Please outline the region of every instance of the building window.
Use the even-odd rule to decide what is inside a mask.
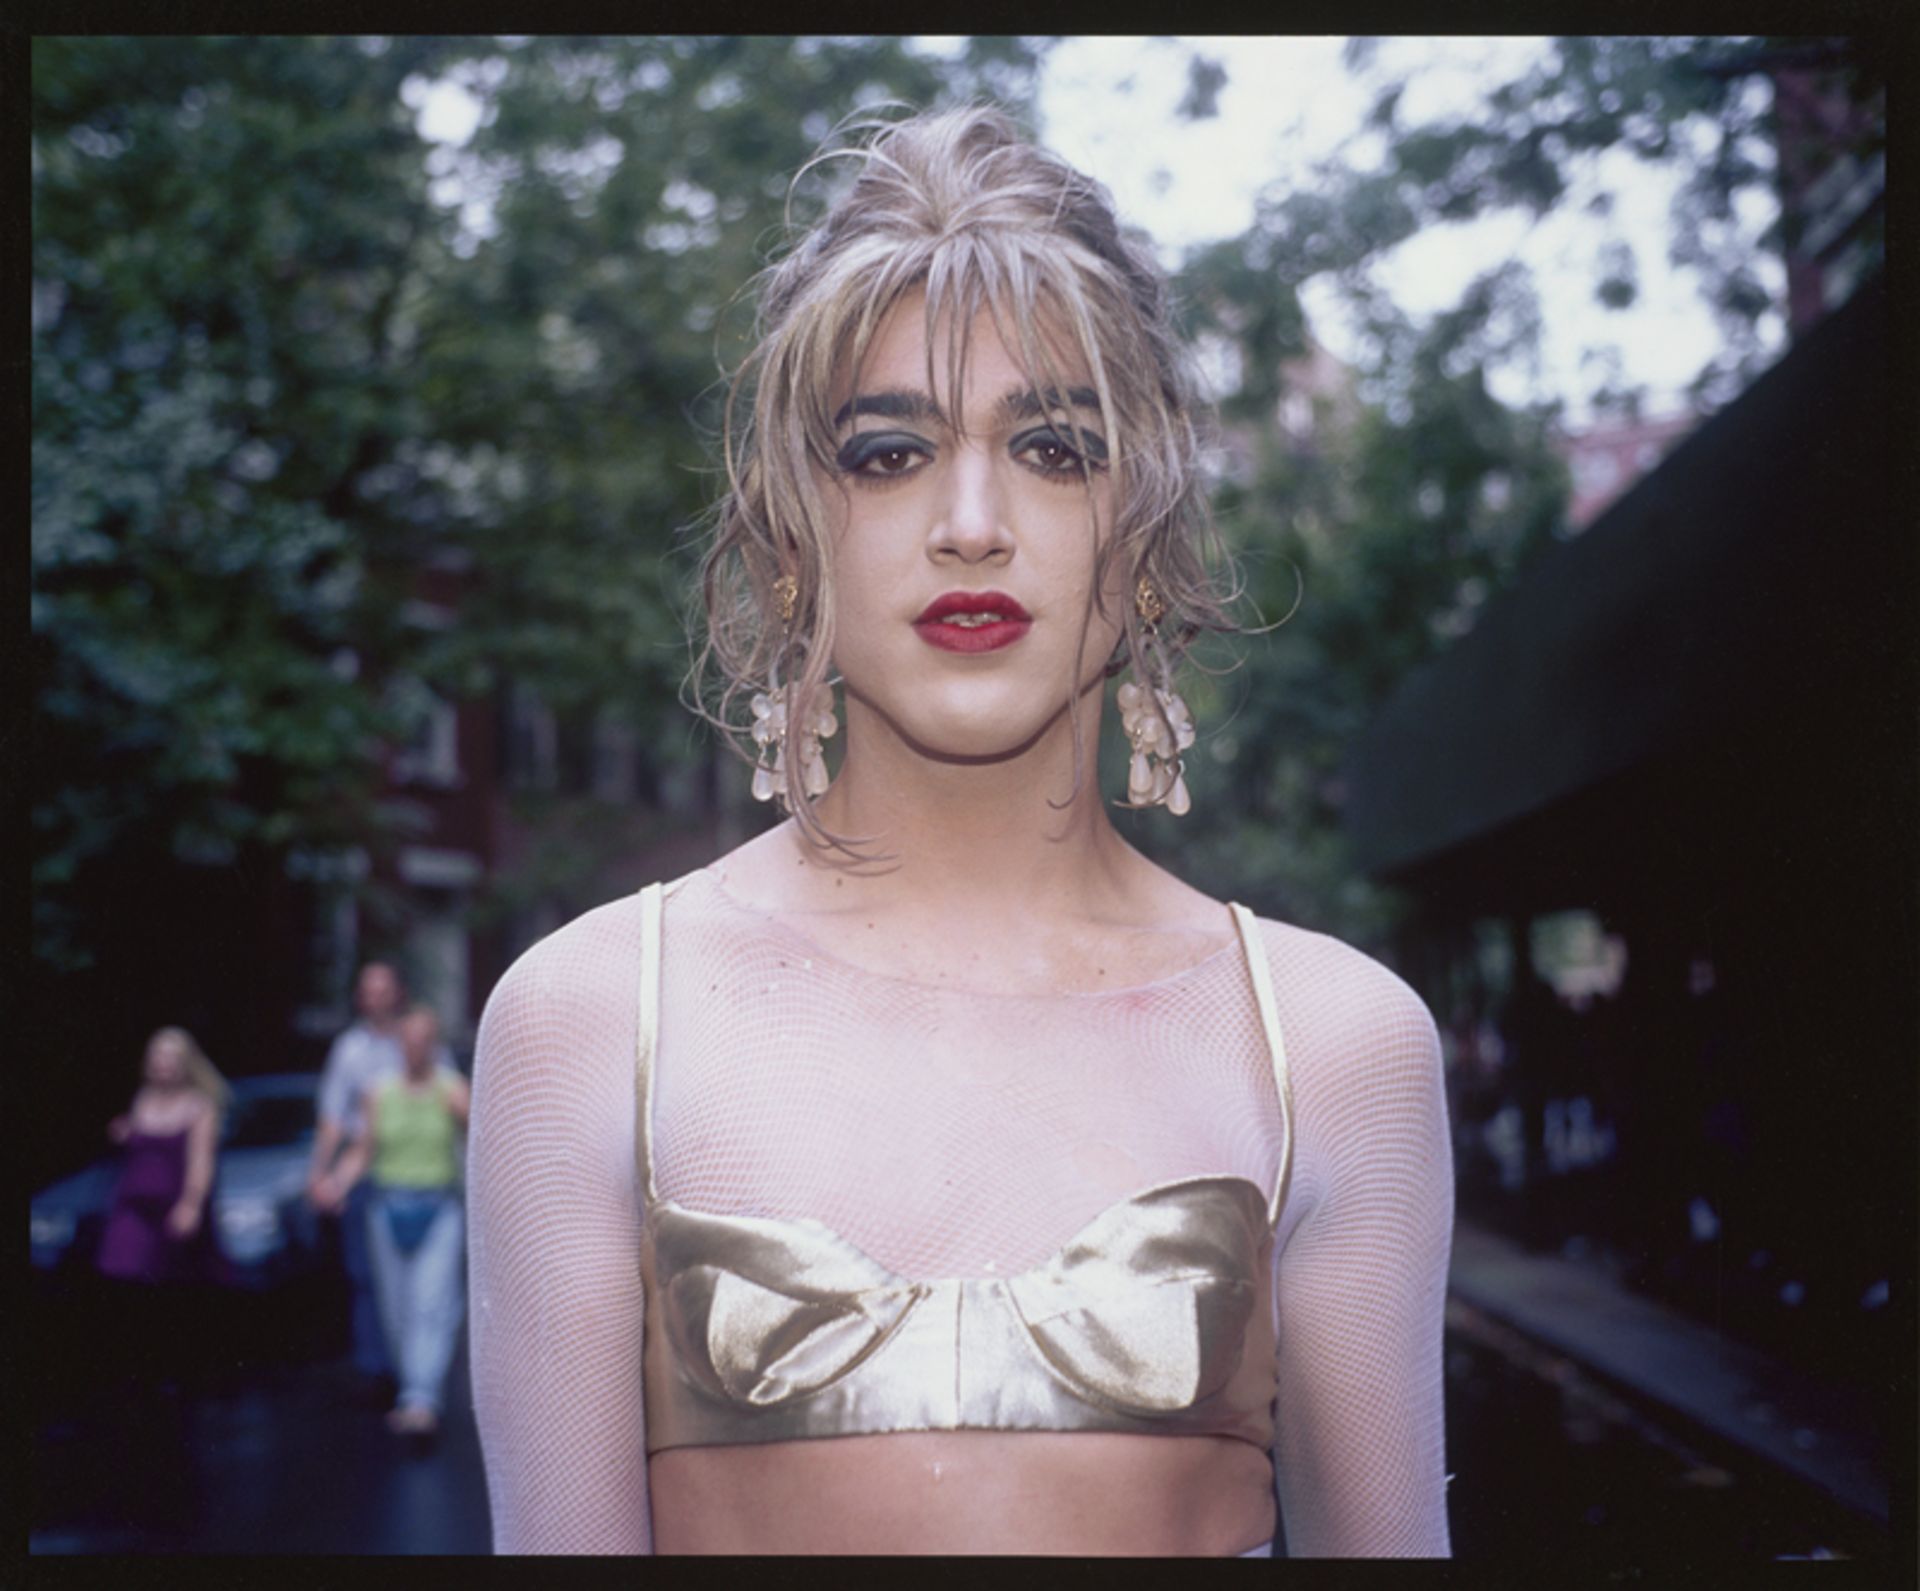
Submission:
[[[314,851],[301,848],[289,855],[286,865],[288,877],[304,885],[308,906],[305,997],[292,1018],[295,1032],[306,1038],[330,1038],[353,1020],[352,995],[359,951],[359,914],[355,889],[368,870],[367,854],[358,848],[335,852]]]
[[[451,787],[461,784],[458,736],[458,713],[456,705],[417,685],[407,693],[411,699],[405,704],[411,731],[407,739],[396,748],[391,765],[392,777],[399,782]]]
[[[415,887],[410,891],[409,920],[403,954],[409,996],[432,1009],[440,1021],[443,1042],[458,1055],[465,1052],[472,1037],[470,936],[466,919],[467,893],[463,888]]]
[[[512,789],[549,791],[556,787],[558,771],[558,731],[555,715],[531,688],[517,682],[509,688],[507,707],[507,782]]]
[[[664,764],[656,772],[657,801],[661,811],[680,818],[697,819],[707,817],[715,810],[720,786],[720,768],[727,754],[715,746],[699,760]]]
[[[634,798],[639,745],[637,733],[631,725],[611,712],[603,710],[594,718],[593,729],[591,790],[598,799],[613,803],[626,803]]]
[[[1576,480],[1583,493],[1599,493],[1610,489],[1619,481],[1621,472],[1618,461],[1610,451],[1599,451],[1578,457],[1575,468]]]
[[[466,851],[414,845],[402,847],[397,856],[398,871],[403,882],[421,888],[454,890],[466,889],[478,884],[485,874],[480,858]]]
[[[1529,926],[1529,945],[1534,966],[1561,996],[1582,1010],[1596,997],[1610,998],[1619,992],[1627,966],[1627,945],[1619,935],[1608,932],[1602,919],[1590,910],[1572,909],[1535,918]]]

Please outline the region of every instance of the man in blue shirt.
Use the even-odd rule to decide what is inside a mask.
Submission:
[[[354,996],[359,1018],[332,1043],[319,1086],[316,1134],[306,1193],[318,1211],[340,1215],[343,1260],[351,1288],[352,1362],[370,1396],[383,1403],[390,1396],[395,1381],[375,1297],[367,1233],[368,1191],[364,1181],[355,1185],[342,1204],[325,1180],[339,1154],[364,1128],[366,1099],[383,1080],[401,1073],[404,1062],[397,1025],[405,998],[401,980],[392,965],[376,961],[361,967]]]

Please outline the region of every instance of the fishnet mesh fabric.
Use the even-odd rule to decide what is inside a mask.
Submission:
[[[853,966],[728,896],[711,873],[694,874],[666,906],[652,1144],[659,1197],[708,1213],[819,1220],[896,1273],[922,1279],[1015,1274],[1045,1260],[1094,1215],[1151,1185],[1195,1175],[1240,1174],[1271,1192],[1284,1140],[1268,1050],[1237,938],[1188,971],[1136,989],[1039,997],[926,987]],[[472,1365],[499,1552],[648,1551],[634,1081],[640,910],[631,898],[593,911],[528,951],[493,991],[480,1031],[470,1157]],[[1392,973],[1335,940],[1262,922],[1290,1064],[1298,1131],[1292,1186],[1276,1239],[1275,1311],[1280,1349],[1275,1473],[1292,1555],[1429,1555],[1446,1553],[1440,1339],[1453,1198],[1437,1041],[1426,1008]]]

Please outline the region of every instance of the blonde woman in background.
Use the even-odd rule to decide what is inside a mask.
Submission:
[[[178,1027],[162,1027],[151,1036],[144,1052],[141,1083],[127,1112],[110,1122],[107,1135],[123,1152],[123,1163],[103,1229],[95,1264],[104,1276],[146,1284],[211,1278],[221,1261],[209,1214],[220,1129],[231,1090],[188,1031]]]
[[[1128,806],[1188,810],[1182,755],[1195,739],[1174,672],[1197,632],[1236,628],[1209,568],[1197,398],[1156,263],[1095,182],[1024,139],[1002,113],[981,107],[900,120],[844,151],[840,194],[761,283],[758,345],[737,385],[704,591],[714,716],[750,741],[755,795],[780,800],[790,819],[693,874],[594,910],[530,949],[492,992],[478,1043],[472,1165],[474,1378],[498,1551],[1269,1555],[1279,1526],[1293,1555],[1446,1555],[1440,1338],[1453,1196],[1437,1037],[1424,1005],[1392,972],[1334,940],[1207,897],[1150,861],[1116,832],[1097,775],[1105,680],[1120,671]]]
[[[94,1260],[103,1287],[102,1320],[109,1334],[102,1383],[111,1392],[126,1382],[150,1392],[171,1394],[184,1379],[208,1369],[219,1351],[193,1328],[200,1287],[224,1280],[226,1267],[211,1214],[220,1130],[231,1091],[189,1032],[172,1026],[156,1030],[144,1048],[141,1081],[128,1110],[108,1123],[108,1135],[123,1157]]]

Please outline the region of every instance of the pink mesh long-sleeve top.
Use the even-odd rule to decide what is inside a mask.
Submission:
[[[856,967],[733,897],[706,871],[691,875],[665,905],[652,1102],[653,1173],[662,1199],[704,1213],[820,1223],[902,1278],[1011,1277],[1039,1264],[1101,1213],[1152,1185],[1225,1174],[1274,1188],[1288,1142],[1271,1048],[1239,940],[1184,971],[1138,988],[1039,997],[931,987]],[[472,1365],[498,1551],[646,1552],[650,1547],[641,1264],[644,1197],[638,1172],[635,1061],[642,934],[637,898],[593,911],[528,951],[493,991],[480,1031],[470,1151]],[[1441,1337],[1453,1193],[1437,1039],[1426,1008],[1393,973],[1327,936],[1259,923],[1287,1060],[1296,1144],[1272,1246],[1271,1340],[1277,1344],[1273,1460],[1288,1552],[1297,1556],[1445,1555]]]

